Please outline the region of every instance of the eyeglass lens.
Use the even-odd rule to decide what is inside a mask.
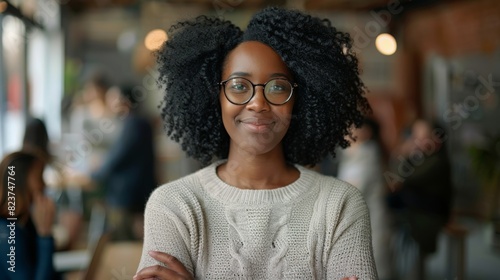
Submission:
[[[252,83],[248,80],[243,78],[232,78],[225,83],[225,88],[226,97],[232,102],[238,104],[243,104],[247,102],[251,99],[253,95],[254,87]],[[264,91],[265,96],[268,102],[275,104],[282,104],[286,102],[289,98],[292,93],[292,86],[288,80],[282,79],[274,79],[269,81],[265,84]]]

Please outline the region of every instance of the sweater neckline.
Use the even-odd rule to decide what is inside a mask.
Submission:
[[[313,172],[299,165],[294,165],[300,172],[299,178],[290,184],[276,189],[266,189],[262,190],[242,189],[236,187],[228,184],[220,179],[216,172],[217,167],[225,162],[225,160],[221,160],[213,163],[199,171],[199,176],[202,186],[210,196],[224,203],[253,204],[263,204],[286,203],[303,196],[304,193],[313,188],[315,176]]]

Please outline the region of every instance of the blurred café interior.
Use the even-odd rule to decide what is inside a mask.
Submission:
[[[0,156],[24,149],[32,120],[38,120],[47,132],[34,131],[35,142],[46,136],[46,152],[50,159],[43,174],[47,194],[55,201],[57,215],[53,231],[56,241],[54,264],[64,279],[131,279],[136,271],[141,252],[141,219],[133,220],[135,238],[124,239],[103,238],[107,219],[105,186],[94,181],[91,175],[105,164],[110,150],[124,141],[122,131],[125,126],[118,110],[110,110],[108,104],[114,93],[133,87],[136,94],[132,107],[150,126],[155,181],[160,185],[200,169],[200,164],[186,156],[178,144],[167,137],[163,128],[159,108],[163,95],[156,83],[157,73],[154,53],[168,37],[168,28],[177,21],[201,15],[213,16],[229,20],[244,29],[254,12],[268,6],[281,6],[301,10],[330,20],[337,29],[351,34],[373,114],[369,117],[377,124],[379,147],[385,153],[379,174],[384,182],[383,204],[387,209],[389,248],[391,252],[390,271],[379,279],[413,279],[415,269],[412,265],[419,257],[417,246],[405,232],[405,226],[397,223],[390,202],[393,181],[408,177],[415,171],[394,153],[412,134],[411,124],[418,119],[439,124],[446,132],[440,144],[447,152],[451,173],[452,190],[447,195],[451,201],[450,220],[439,231],[436,250],[425,258],[422,279],[497,279],[500,274],[500,74],[500,1],[493,0],[138,0],[0,0]],[[337,158],[311,168],[336,176],[341,164]],[[425,162],[433,147],[422,144],[419,162]]]

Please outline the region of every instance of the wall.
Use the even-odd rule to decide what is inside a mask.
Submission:
[[[452,161],[456,193],[456,212],[485,216],[484,207],[487,195],[472,168],[472,163],[469,152],[470,147],[481,145],[487,140],[486,134],[494,135],[500,133],[498,123],[500,116],[499,94],[500,88],[500,1],[482,0],[480,1],[462,1],[415,11],[405,17],[403,33],[403,44],[409,60],[401,65],[401,72],[408,82],[403,85],[403,89],[407,94],[406,98],[416,101],[415,115],[429,117],[439,120],[447,127],[450,138],[446,143],[449,148]]]

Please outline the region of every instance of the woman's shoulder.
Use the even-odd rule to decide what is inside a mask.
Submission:
[[[324,175],[318,172],[302,167],[301,172],[309,173],[316,178],[315,182],[319,185],[321,191],[331,193],[331,195],[338,195],[342,196],[347,195],[361,195],[358,189],[352,185],[344,181],[333,176],[328,175]]]
[[[204,169],[209,168],[207,167],[190,174],[172,181],[163,184],[157,187],[151,194],[148,200],[148,205],[152,204],[169,205],[177,205],[180,203],[185,203],[191,200],[198,200],[198,199],[203,191],[200,180],[203,175]]]
[[[344,228],[359,220],[369,220],[367,205],[361,193],[357,188],[350,184],[337,178],[320,174],[316,174],[319,187],[319,191],[315,205],[320,217],[324,217],[325,223],[330,227],[335,227],[339,225]]]
[[[365,203],[363,199],[362,194],[357,188],[350,184],[346,182],[335,177],[321,174],[311,170],[304,171],[305,172],[312,172],[316,178],[315,182],[317,182],[319,194],[318,195],[319,199],[323,200],[327,204],[329,208],[337,208],[339,209],[347,207],[356,206],[363,206]]]
[[[197,171],[193,173],[185,176],[163,184],[159,186],[152,192],[151,197],[157,197],[155,196],[161,197],[175,195],[175,194],[190,193],[199,183]]]

